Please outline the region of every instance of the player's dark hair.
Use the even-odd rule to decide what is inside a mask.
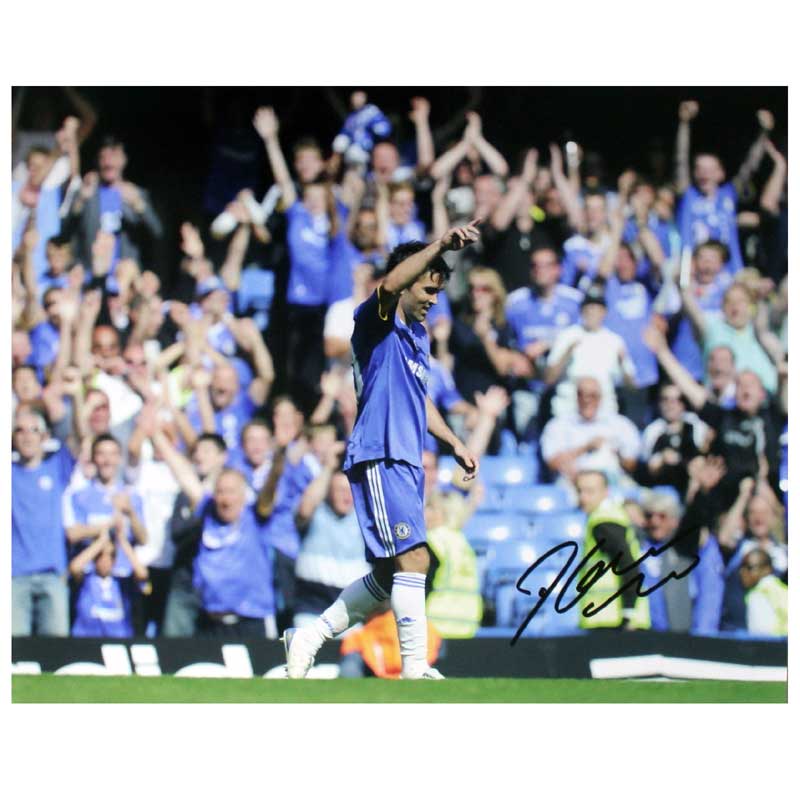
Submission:
[[[412,241],[396,246],[389,255],[386,262],[386,266],[384,274],[388,274],[396,266],[411,256],[426,248],[428,245],[419,241]],[[438,256],[428,265],[428,271],[432,274],[438,274],[442,276],[443,281],[447,281],[450,277],[452,273],[452,269],[442,257]]]
[[[206,441],[210,442],[217,448],[220,453],[227,452],[227,447],[226,442],[222,436],[216,433],[205,432],[201,434],[198,437],[192,449],[194,450],[200,442]]]
[[[111,442],[115,444],[121,452],[122,448],[120,443],[111,433],[103,433],[95,437],[91,446],[91,459],[94,459],[97,447],[104,442]]]

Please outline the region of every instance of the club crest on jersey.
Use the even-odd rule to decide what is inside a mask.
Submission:
[[[410,526],[404,522],[399,522],[394,525],[394,533],[396,538],[402,540],[406,539],[410,536],[411,532]]]
[[[41,475],[38,481],[38,485],[40,489],[44,491],[50,491],[53,487],[53,482],[52,478],[48,475]]]

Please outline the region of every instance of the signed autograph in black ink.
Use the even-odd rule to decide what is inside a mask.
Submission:
[[[691,563],[680,572],[671,571],[652,586],[643,588],[645,577],[637,568],[648,558],[659,555],[675,545],[687,533],[682,533],[655,547],[650,547],[642,556],[623,568],[619,565],[621,554],[615,557],[608,563],[601,559],[589,564],[605,543],[600,537],[597,544],[585,554],[569,575],[556,596],[554,606],[557,613],[564,613],[571,609],[596,582],[610,571],[618,577],[637,571],[631,579],[621,584],[619,588],[599,605],[589,602],[582,612],[585,617],[590,617],[602,610],[633,585],[639,597],[646,597],[672,579],[682,579],[698,566],[701,558],[695,554]],[[529,596],[533,593],[521,585],[540,566],[553,556],[563,550],[571,550],[568,560],[556,577],[548,586],[539,587],[538,593],[539,599],[523,621],[511,641],[511,647],[515,644],[535,615],[573,564],[580,546],[574,541],[565,541],[548,550],[533,562],[518,579],[516,585],[517,590]],[[574,581],[576,595],[564,605],[565,596]],[[583,576],[578,580],[578,575],[585,570]]]

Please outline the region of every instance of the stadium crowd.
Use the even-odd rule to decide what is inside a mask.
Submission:
[[[78,91],[69,89],[74,114],[36,130],[14,129],[12,217],[12,571],[14,635],[271,637],[326,608],[347,584],[369,571],[342,459],[357,413],[356,384],[349,358],[354,309],[376,289],[387,254],[402,242],[435,240],[453,225],[481,219],[479,244],[446,257],[454,273],[427,320],[432,353],[427,390],[452,427],[482,459],[482,477],[473,487],[463,483],[431,436],[425,453],[426,519],[435,569],[429,577],[428,617],[441,636],[474,636],[480,626],[517,626],[531,605],[513,586],[532,552],[507,564],[512,578],[496,579],[506,544],[550,541],[565,517],[572,538],[580,539],[579,476],[599,471],[644,545],[654,546],[691,527],[694,551],[648,559],[654,581],[697,552],[701,566],[650,597],[650,626],[657,630],[785,635],[787,564],[787,160],[772,141],[774,115],[761,109],[753,120],[753,144],[730,179],[718,155],[692,151],[692,128],[714,112],[686,99],[676,111],[674,176],[656,178],[633,166],[611,177],[599,157],[572,141],[512,158],[487,141],[478,112],[468,111],[458,139],[436,152],[427,99],[409,98],[413,140],[400,140],[385,112],[356,91],[336,139],[282,141],[280,119],[271,107],[254,108],[252,124],[263,141],[272,189],[259,198],[233,164],[215,166],[231,192],[202,229],[186,221],[180,228],[182,281],[168,293],[147,253],[165,233],[149,191],[126,180],[126,143],[108,134],[87,165],[80,145],[103,118]],[[577,625],[577,619],[550,616],[527,633],[540,635]]]

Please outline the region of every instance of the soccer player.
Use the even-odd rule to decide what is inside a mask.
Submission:
[[[430,559],[425,537],[422,454],[425,429],[453,448],[454,456],[469,478],[477,475],[478,461],[450,430],[426,394],[429,365],[429,339],[423,324],[451,272],[441,255],[448,250],[459,250],[478,240],[477,219],[466,226],[449,229],[442,238],[429,245],[411,241],[396,248],[388,258],[386,275],[376,291],[356,309],[352,344],[358,415],[347,449],[343,468],[351,483],[356,511],[373,571],[345,588],[334,603],[310,625],[286,630],[285,639],[288,678],[305,678],[321,645],[389,601],[397,623],[404,679],[443,679],[440,673],[427,664],[427,632],[425,610],[425,581]]]

